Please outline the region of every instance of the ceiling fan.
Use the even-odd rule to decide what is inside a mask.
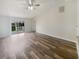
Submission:
[[[35,8],[40,6],[40,4],[36,3],[35,4],[35,0],[29,0],[28,3],[27,9],[34,10],[32,9],[36,9]]]

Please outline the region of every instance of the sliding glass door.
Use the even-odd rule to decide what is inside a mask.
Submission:
[[[24,22],[14,22],[12,23],[11,24],[12,31],[11,29],[12,32],[18,32],[16,33],[24,31]]]

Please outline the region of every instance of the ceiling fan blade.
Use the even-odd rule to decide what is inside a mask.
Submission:
[[[40,4],[35,4],[35,6],[40,6]]]
[[[32,0],[29,0],[29,4],[32,5],[33,4]]]

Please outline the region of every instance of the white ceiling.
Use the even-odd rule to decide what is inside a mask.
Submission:
[[[25,0],[0,0],[0,15],[8,16],[19,17],[27,17],[27,18],[36,16],[43,13],[43,12],[52,7],[57,3],[55,2],[59,2],[60,1],[60,2],[64,0],[36,0],[35,0],[37,4],[38,2],[40,5],[38,8],[37,6],[35,10],[30,10],[26,9],[28,0],[27,1]]]

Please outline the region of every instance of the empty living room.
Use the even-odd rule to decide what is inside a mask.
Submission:
[[[78,18],[79,10],[79,0],[0,0],[0,59],[78,59],[79,53],[79,16]]]

